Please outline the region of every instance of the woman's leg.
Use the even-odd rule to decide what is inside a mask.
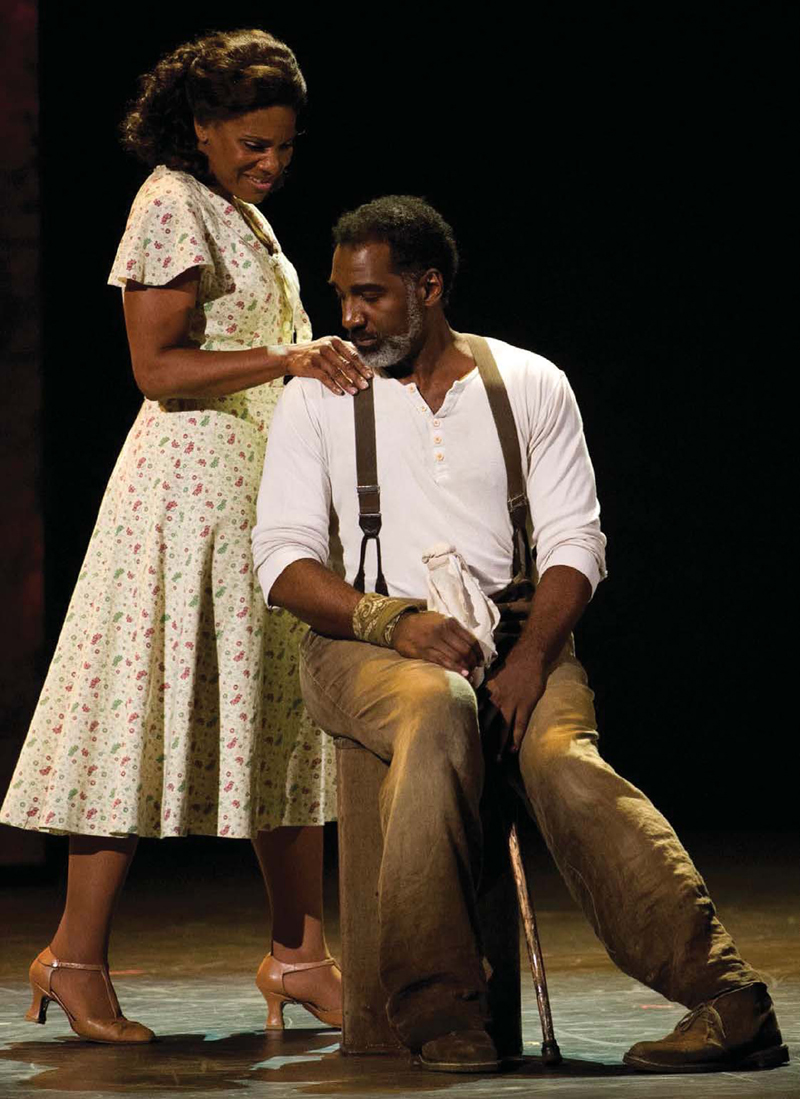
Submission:
[[[63,914],[50,948],[58,960],[88,964],[107,964],[111,922],[118,899],[137,845],[138,837],[113,838],[75,835],[70,837],[67,895]],[[56,970],[53,976],[53,988],[76,1015],[88,1014],[97,1019],[112,1018],[114,1013],[101,975],[97,972],[74,970]]]
[[[262,870],[272,912],[272,954],[279,961],[292,964],[324,960],[328,955],[324,932],[322,875],[323,863],[323,826],[299,826],[258,832],[252,842]],[[290,974],[285,977],[285,989],[296,999],[309,999],[316,1003],[333,1006],[341,1003],[340,975],[335,967],[324,968]]]

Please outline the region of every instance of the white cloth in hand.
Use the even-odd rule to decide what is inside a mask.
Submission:
[[[499,620],[499,612],[495,604],[484,594],[465,561],[452,545],[440,542],[423,554],[422,559],[428,566],[428,588],[427,605],[428,609],[454,618],[477,638],[483,657],[483,665],[475,668],[468,679],[475,689],[482,683],[486,669],[497,654],[493,639],[493,632]]]

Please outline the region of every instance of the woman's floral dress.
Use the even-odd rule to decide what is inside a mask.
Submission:
[[[310,723],[300,700],[296,649],[304,627],[285,612],[267,611],[251,561],[250,536],[268,426],[283,383],[279,380],[223,398],[144,402],[113,471],[48,675],[0,816],[4,823],[35,830],[103,835],[177,836],[194,833],[243,838],[280,825],[319,824],[335,816],[333,744]],[[300,302],[296,275],[259,211],[248,205],[243,211],[259,227],[260,242],[241,211],[190,175],[158,167],[136,197],[109,281],[123,288],[127,279],[158,287],[195,265],[201,269],[198,301],[190,322],[190,338],[202,349],[225,351],[310,339],[310,327]]]

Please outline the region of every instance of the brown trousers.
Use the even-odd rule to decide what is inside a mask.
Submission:
[[[486,770],[476,694],[463,677],[428,662],[407,659],[390,650],[355,641],[333,640],[309,632],[301,647],[301,684],[311,717],[330,734],[355,739],[390,764],[379,798],[385,845],[379,884],[381,972],[390,1020],[402,1041],[412,1049],[438,1034],[485,1024],[485,982],[474,912],[482,859],[480,805]],[[535,710],[520,751],[516,781],[564,879],[614,962],[627,974],[689,1008],[723,991],[760,978],[742,959],[718,918],[704,883],[668,822],[641,792],[617,774],[599,755],[592,694],[583,668],[571,653],[565,653]],[[501,782],[500,772],[489,770],[490,782]]]

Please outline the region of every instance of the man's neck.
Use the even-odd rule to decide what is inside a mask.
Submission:
[[[438,411],[454,381],[464,376],[475,366],[466,342],[458,339],[442,314],[441,319],[433,324],[418,354],[398,371],[388,372],[404,384],[414,383],[421,395],[433,412]]]

